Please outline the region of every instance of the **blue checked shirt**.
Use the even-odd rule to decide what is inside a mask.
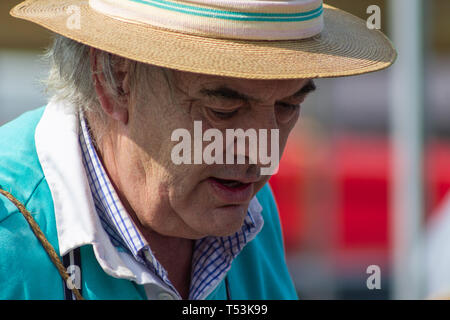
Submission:
[[[80,127],[79,140],[84,164],[93,198],[95,207],[103,227],[109,236],[112,243],[118,250],[125,251],[132,255],[139,262],[146,266],[150,272],[161,279],[181,299],[179,294],[168,278],[167,272],[155,257],[149,245],[129,216],[121,202],[104,169],[93,145],[85,118],[80,112]],[[231,236],[219,237],[207,237],[197,240],[194,246],[189,299],[193,300],[204,299],[222,280],[231,266],[232,261],[239,254],[246,244],[254,238],[262,228],[263,222],[261,214],[253,217],[249,210],[240,230]]]

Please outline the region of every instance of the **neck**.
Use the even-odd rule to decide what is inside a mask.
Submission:
[[[167,237],[144,230],[143,234],[150,246],[156,258],[168,272],[168,277],[183,299],[187,299],[189,296],[189,290],[191,278],[191,271],[192,259],[194,240],[179,238]]]
[[[188,299],[191,277],[191,269],[194,240],[188,239],[165,236],[157,233],[141,225],[134,213],[130,215],[133,221],[150,246],[155,257],[167,271],[169,279],[183,299]]]

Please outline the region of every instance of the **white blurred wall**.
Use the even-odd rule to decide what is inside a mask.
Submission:
[[[47,66],[37,52],[15,51],[0,51],[0,126],[10,121],[26,111],[40,107],[46,104],[46,98],[44,92],[44,86],[38,82],[46,76],[48,67]]]

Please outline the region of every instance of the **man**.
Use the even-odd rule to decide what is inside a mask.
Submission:
[[[0,297],[18,299],[234,299],[297,299],[296,293],[285,264],[279,220],[275,202],[267,182],[278,162],[275,156],[282,153],[290,132],[298,119],[300,104],[314,88],[313,78],[346,76],[380,70],[392,64],[396,55],[389,41],[380,32],[368,30],[364,22],[342,11],[323,5],[321,0],[243,1],[34,0],[23,2],[12,10],[12,15],[37,23],[59,34],[48,54],[53,64],[48,83],[54,95],[46,107],[26,114],[0,129],[0,188],[4,190],[0,203]]]

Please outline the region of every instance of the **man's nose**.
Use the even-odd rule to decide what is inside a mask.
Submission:
[[[245,158],[245,164],[256,164],[258,167],[267,165],[267,161],[262,158],[272,155],[272,147],[278,147],[279,141],[274,141],[278,139],[279,135],[276,131],[280,130],[279,129],[273,109],[269,109],[264,112],[260,112],[253,117],[241,122],[241,127],[234,129],[237,134],[234,140],[234,154],[237,158],[237,164],[244,164],[242,159]],[[239,131],[235,130],[242,129]]]

